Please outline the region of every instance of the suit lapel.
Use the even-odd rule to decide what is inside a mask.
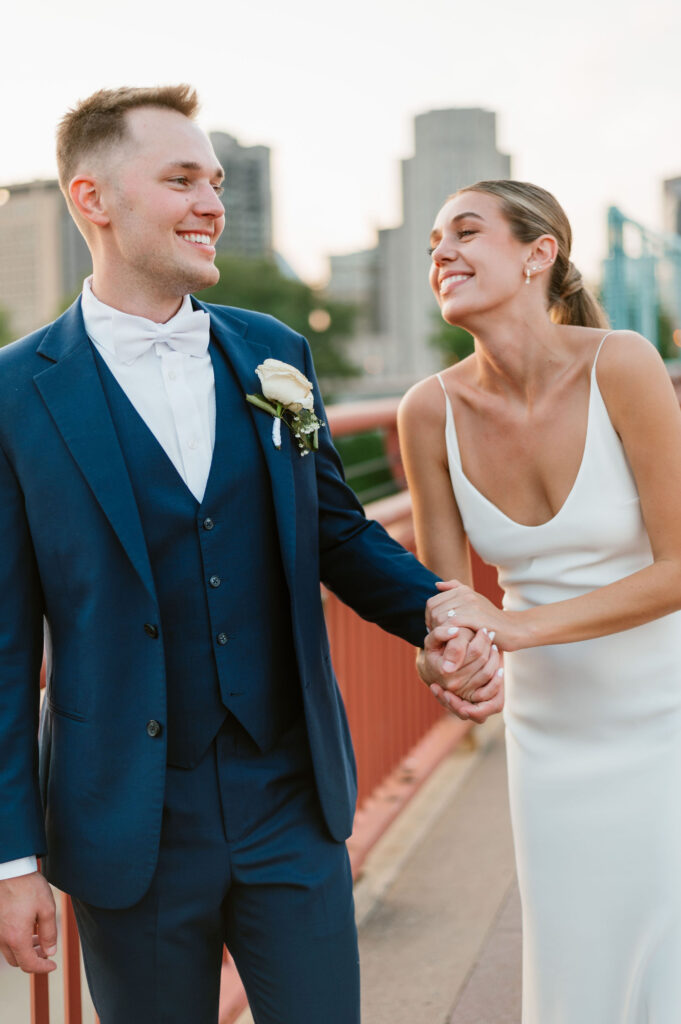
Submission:
[[[245,401],[245,394],[261,394],[260,382],[255,372],[256,367],[272,354],[269,347],[246,337],[248,325],[232,316],[218,317],[213,310],[194,300],[195,307],[204,308],[211,316],[212,334],[233,367],[244,395],[244,410],[255,428],[262,446],[270,475],[277,525],[283,562],[289,585],[293,588],[295,577],[296,538],[296,497],[291,459],[298,457],[293,450],[290,433],[286,427],[282,427],[282,448],[276,449],[272,440],[272,416]]]
[[[147,550],[138,510],[129,477],[101,384],[90,343],[84,328],[79,299],[52,326],[38,349],[39,353],[51,361],[50,365],[34,377],[35,383],[63,439],[117,535],[133,566],[152,595],[155,591]]]

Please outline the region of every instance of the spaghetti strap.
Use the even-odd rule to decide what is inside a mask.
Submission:
[[[458,449],[458,441],[456,438],[456,434],[452,408],[450,399],[442,379],[441,373],[437,373],[436,375],[442,389],[445,399],[445,413],[446,433],[452,432]]]
[[[592,369],[592,374],[595,375],[596,365],[600,353],[605,340],[612,334],[616,332],[614,330],[610,330],[605,333],[600,342],[593,362]]]

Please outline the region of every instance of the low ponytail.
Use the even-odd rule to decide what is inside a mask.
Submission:
[[[574,325],[607,329],[610,325],[605,311],[593,294],[584,285],[581,274],[571,261],[567,260],[567,267],[558,291],[554,283],[560,269],[558,265],[561,261],[557,258],[549,289],[549,314],[552,322],[559,324]]]

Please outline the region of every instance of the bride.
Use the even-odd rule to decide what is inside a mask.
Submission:
[[[681,1019],[681,613],[681,412],[664,365],[652,344],[631,331],[608,331],[604,315],[570,260],[571,230],[563,209],[546,190],[515,181],[478,182],[449,198],[436,217],[432,233],[430,281],[444,319],[471,332],[475,354],[413,387],[401,404],[399,423],[404,462],[413,499],[419,556],[430,568],[449,581],[429,604],[429,625],[442,639],[457,629],[462,640],[485,628],[505,652],[507,750],[511,809],[523,914],[523,1024],[677,1024]],[[505,597],[503,611],[470,589],[468,540],[486,561],[497,565]]]

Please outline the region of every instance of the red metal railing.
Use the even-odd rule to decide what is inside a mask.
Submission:
[[[359,781],[359,809],[350,846],[353,869],[356,873],[368,848],[422,780],[405,758],[446,717],[415,674],[413,647],[364,621],[325,590],[323,594],[333,661],[345,702],[357,757]],[[339,405],[327,410],[330,429],[335,437],[381,428],[397,485],[403,486],[396,427],[397,398]],[[82,1024],[79,944],[69,897],[61,895],[61,951],[64,979],[64,1024]],[[379,520],[400,543],[413,550],[414,538],[409,495],[403,491],[367,506],[368,515]],[[221,991],[220,1024],[231,1024],[246,1006],[246,998],[232,960],[225,953]],[[47,976],[31,976],[31,1024],[50,1024]],[[448,718],[448,725],[454,725],[422,761],[428,768],[467,731],[467,725]],[[499,596],[495,571],[474,557],[476,586],[493,599]],[[375,796],[392,778],[393,784],[382,807]]]

